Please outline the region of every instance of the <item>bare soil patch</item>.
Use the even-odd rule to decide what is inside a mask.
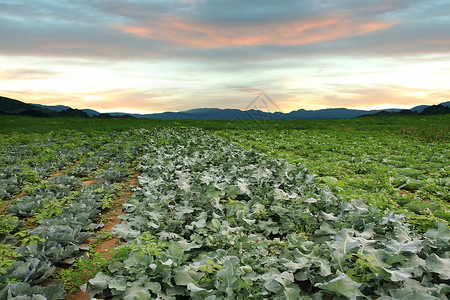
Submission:
[[[106,223],[103,229],[105,231],[110,231],[116,225],[122,222],[118,217],[122,212],[122,206],[125,200],[125,198],[131,196],[133,192],[128,190],[124,195],[116,199],[114,206],[109,210],[114,212]],[[107,257],[111,257],[111,250],[118,246],[122,240],[118,238],[112,238],[112,239],[105,241],[101,243],[95,247],[95,251]],[[89,299],[89,295],[88,291],[84,292],[80,290],[73,295],[67,298],[67,300],[85,300]],[[127,187],[133,187],[138,185],[138,179],[139,173],[135,173],[129,183]],[[82,183],[87,185],[86,182]],[[95,181],[95,179],[89,181]]]
[[[96,183],[98,183],[99,180],[97,179],[93,179],[89,180],[83,181],[83,186],[87,186],[92,185]]]

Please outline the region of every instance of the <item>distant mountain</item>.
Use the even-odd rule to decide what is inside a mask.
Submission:
[[[51,106],[45,105],[28,103],[31,105],[36,106],[41,108],[45,108],[55,112],[62,112],[69,109],[73,109],[71,107],[63,105],[57,105]],[[84,112],[90,117],[96,116],[100,115],[100,113],[94,110],[90,109],[82,109],[80,110]]]
[[[47,106],[38,104],[29,104],[16,100],[0,96],[0,114],[19,115],[25,115],[47,117],[53,117],[57,116],[66,117],[84,117],[107,118],[141,118],[164,119],[216,120],[230,120],[234,119],[249,120],[284,120],[307,119],[326,119],[353,118],[367,116],[419,115],[444,114],[450,113],[450,100],[437,105],[420,105],[408,110],[403,110],[394,108],[383,110],[362,110],[342,108],[332,108],[316,110],[309,110],[301,109],[287,113],[276,112],[272,113],[252,109],[248,110],[208,108],[200,108],[177,112],[167,112],[151,114],[129,114],[118,112],[103,114],[91,109],[84,109],[80,110],[71,108],[63,105]]]
[[[422,105],[414,107],[412,110],[404,110],[395,108],[383,110],[362,110],[342,108],[332,108],[316,110],[309,110],[301,109],[287,113],[276,112],[272,113],[265,112],[258,110],[244,110],[235,109],[201,108],[178,112],[167,112],[151,114],[132,114],[133,117],[140,118],[167,119],[191,119],[202,120],[225,119],[236,119],[249,120],[253,119],[262,120],[284,120],[307,119],[327,119],[350,118],[354,118],[363,116],[378,115],[415,114],[425,114],[429,112],[428,108],[433,106]],[[447,113],[446,110],[434,110],[433,113]],[[450,107],[450,101],[439,104]],[[123,113],[110,113],[116,117],[124,114]]]
[[[233,119],[250,120],[254,119],[259,120],[284,120],[307,119],[325,119],[348,118],[353,118],[365,115],[375,114],[381,110],[361,110],[341,108],[334,108],[315,110],[307,110],[301,109],[287,113],[276,112],[272,113],[265,112],[258,110],[248,110],[244,111],[237,109],[201,108],[178,112],[168,112],[152,114],[147,114],[141,115],[137,114],[133,114],[134,117],[139,118],[168,119],[194,119],[201,120],[224,119]],[[400,111],[400,109],[390,109],[390,111]],[[117,115],[114,112],[113,115]]]
[[[424,109],[428,107],[427,105],[418,105],[420,106],[416,106],[411,109],[410,110],[414,112],[421,113]]]
[[[28,104],[22,102],[17,100],[5,97],[0,96],[0,113],[8,115],[17,115],[38,116],[45,117],[52,116],[53,112],[49,109],[38,107]]]
[[[369,114],[363,115],[360,117],[373,116],[385,116],[408,115],[429,115],[446,114],[450,113],[450,101],[435,105],[428,106],[424,105],[417,106],[413,108],[410,110],[390,111],[384,110],[378,112],[374,114]]]
[[[351,109],[341,108],[328,108],[330,109],[312,110],[306,110],[302,109],[295,111],[286,114],[286,119],[324,119],[345,118],[353,118],[358,117],[365,114],[373,114],[379,111],[372,111]]]
[[[420,114],[423,115],[429,115],[442,114],[446,114],[450,113],[450,105],[443,105],[446,103],[442,104],[441,104],[429,106],[423,110]],[[450,102],[446,102],[449,103],[450,103]]]
[[[21,115],[43,117],[89,117],[86,113],[82,111],[77,109],[73,109],[67,106],[60,105],[56,106],[50,106],[29,104],[13,99],[5,97],[0,96],[0,114],[13,115]]]
[[[90,117],[96,116],[100,115],[100,113],[92,109],[80,109],[83,111]]]
[[[60,112],[69,109],[71,109],[71,107],[63,105],[48,106],[46,105],[37,104],[27,103],[29,104],[38,107],[48,109],[55,112]]]

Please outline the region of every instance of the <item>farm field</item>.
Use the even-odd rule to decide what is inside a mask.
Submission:
[[[355,128],[339,127],[333,130],[325,129],[298,130],[294,129],[270,129],[246,131],[224,130],[217,133],[221,137],[240,145],[263,152],[275,157],[282,157],[294,164],[299,164],[318,176],[333,189],[334,193],[346,199],[354,199],[363,198],[380,209],[406,214],[407,220],[423,233],[436,221],[448,223],[450,219],[450,146],[448,133],[439,135],[439,129],[433,129],[435,137],[427,136],[423,129],[424,137],[411,137],[409,132],[405,128],[401,134],[374,130],[355,130]]]
[[[0,197],[2,202],[0,228],[0,299],[62,299],[74,296],[77,288],[88,289],[90,296],[123,299],[317,299],[325,298],[342,299],[445,299],[449,291],[449,159],[448,118],[439,116],[409,126],[412,119],[382,119],[371,125],[370,120],[348,120],[289,122],[252,122],[121,120],[75,120],[76,127],[61,119],[1,118],[0,153]],[[105,256],[99,250],[100,243],[118,239],[122,242]],[[110,221],[122,212],[114,227],[109,228]]]

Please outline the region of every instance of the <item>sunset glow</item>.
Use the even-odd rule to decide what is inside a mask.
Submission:
[[[261,90],[268,94],[281,111],[342,107],[363,109],[410,108],[416,105],[441,103],[450,99],[450,45],[450,6],[447,1],[289,1],[282,4],[278,1],[154,1],[127,0],[107,1],[58,1],[42,0],[32,1],[0,0],[0,95],[31,103],[51,105],[62,104],[77,108],[90,108],[105,112],[121,111],[135,113],[178,111],[202,107],[233,108],[245,109]]]

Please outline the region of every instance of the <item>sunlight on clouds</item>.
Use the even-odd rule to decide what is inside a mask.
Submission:
[[[99,101],[104,100],[103,97],[98,96],[94,95],[85,95],[87,96],[83,96],[84,100],[92,102],[93,101]]]
[[[250,103],[260,90],[266,92],[283,112],[301,109],[320,109],[329,107],[368,108],[389,108],[394,107],[409,108],[417,104],[442,102],[442,93],[434,92],[447,90],[441,75],[450,69],[450,64],[444,63],[437,66],[434,62],[418,61],[406,66],[392,59],[366,60],[364,64],[359,63],[359,58],[328,57],[311,60],[298,66],[296,62],[289,59],[280,60],[276,63],[270,63],[271,71],[257,72],[251,69],[243,70],[237,75],[233,70],[210,70],[205,67],[197,70],[190,64],[159,63],[155,62],[150,63],[119,61],[100,68],[94,65],[71,63],[62,64],[49,59],[35,59],[32,65],[46,65],[46,69],[33,69],[17,62],[12,65],[6,66],[8,70],[0,81],[0,90],[9,91],[4,95],[18,98],[25,101],[52,105],[57,104],[65,104],[77,108],[91,107],[100,111],[149,112],[176,111],[199,107],[238,108],[243,109]]]
[[[271,45],[283,46],[290,45],[306,45],[336,39],[365,34],[385,29],[396,24],[396,22],[360,20],[355,20],[343,12],[334,12],[333,14],[323,15],[319,17],[298,20],[244,25],[230,25],[225,27],[215,24],[207,24],[183,17],[170,15],[164,16],[159,20],[153,20],[146,24],[142,20],[143,24],[121,25],[113,25],[112,27],[122,32],[148,39],[160,40],[192,47],[207,48],[238,46]]]
[[[428,95],[428,93],[424,91],[415,91],[417,92],[408,93],[407,96],[412,97],[424,97]]]

